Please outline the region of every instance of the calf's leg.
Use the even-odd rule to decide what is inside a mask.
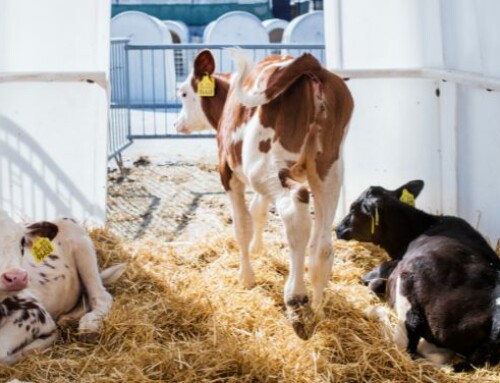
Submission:
[[[250,262],[249,251],[250,241],[252,240],[253,230],[252,216],[248,210],[245,199],[245,185],[235,177],[232,177],[230,181],[230,190],[227,191],[232,207],[233,225],[236,238],[240,248],[240,264],[239,277],[241,281],[246,288],[252,288],[255,284],[255,275]]]
[[[398,276],[396,280],[396,287],[394,301],[394,307],[398,319],[394,334],[394,339],[395,343],[399,348],[407,351],[413,359],[417,357],[417,349],[421,335],[421,328],[423,320],[417,308],[413,307],[406,296],[405,281],[401,276]]]
[[[262,251],[263,243],[262,237],[263,229],[266,219],[270,202],[268,198],[258,193],[255,193],[252,200],[250,207],[251,214],[253,219],[253,237],[250,246],[251,252],[257,253]]]
[[[79,331],[83,333],[97,333],[101,327],[102,321],[110,311],[113,299],[111,295],[106,290],[103,285],[99,271],[95,251],[92,242],[88,236],[79,236],[74,242],[73,254],[79,275],[82,282],[87,293],[89,303],[91,311],[81,317],[79,324]]]
[[[500,363],[500,284],[494,290],[492,295],[493,299],[493,313],[490,334],[487,340],[482,344],[467,358],[465,362],[458,364],[454,366],[455,371],[465,371],[469,370],[474,366],[479,367],[483,365],[487,362],[494,364]]]
[[[313,308],[317,310],[321,305],[324,290],[328,283],[330,277],[333,260],[332,227],[335,214],[337,207],[342,179],[342,166],[340,158],[332,166],[329,172],[324,180],[320,180],[315,174],[309,175],[309,179],[314,197],[314,222],[313,231],[310,242],[309,273],[312,285],[313,293]]]
[[[289,276],[285,285],[284,298],[287,308],[288,314],[297,335],[303,339],[309,339],[313,331],[312,314],[304,281],[304,269],[305,254],[310,234],[311,223],[309,212],[308,193],[305,188],[301,187],[294,190],[284,189],[282,194],[276,200],[276,204],[277,210],[284,224],[287,241],[289,245]]]

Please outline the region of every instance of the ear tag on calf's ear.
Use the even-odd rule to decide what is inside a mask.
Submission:
[[[379,224],[379,214],[377,206],[375,209],[375,216],[371,218],[371,234],[373,235],[375,232],[375,226],[378,226]]]
[[[46,258],[53,253],[55,249],[49,238],[43,237],[37,237],[34,241],[31,250],[32,254],[34,258],[37,263],[42,262]]]
[[[198,84],[197,91],[198,95],[202,97],[213,97],[215,94],[215,82],[214,78],[207,74],[206,73]]]
[[[415,199],[414,195],[405,188],[404,188],[401,195],[400,200],[400,201],[413,207],[415,207]]]

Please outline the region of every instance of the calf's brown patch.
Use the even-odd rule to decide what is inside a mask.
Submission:
[[[270,139],[260,141],[259,144],[259,151],[263,153],[268,153],[271,147],[271,139],[269,138]]]
[[[309,192],[306,187],[303,186],[299,188],[296,195],[299,202],[307,204],[309,203]]]
[[[28,232],[29,235],[49,238],[51,241],[55,238],[58,232],[58,226],[50,222],[42,221],[43,222],[38,222],[31,224],[27,226]]]

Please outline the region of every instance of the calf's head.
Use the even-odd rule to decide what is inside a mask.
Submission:
[[[222,92],[223,94],[225,89],[220,89],[220,84],[213,76],[215,69],[215,61],[212,53],[208,50],[203,50],[195,58],[192,72],[182,84],[178,87],[178,94],[182,103],[182,109],[177,120],[174,123],[177,132],[186,134],[207,129],[211,127],[216,128],[215,121],[209,121],[209,110],[211,101],[216,98],[220,98]],[[204,95],[198,92],[201,81],[207,81],[212,82],[214,88],[214,95]],[[220,110],[223,107],[219,106]]]
[[[353,239],[364,242],[371,242],[376,244],[380,244],[381,235],[380,231],[381,211],[385,206],[403,201],[408,204],[412,204],[423,188],[424,184],[422,180],[415,180],[409,182],[394,190],[388,190],[379,186],[372,186],[365,190],[351,205],[349,213],[340,223],[335,230],[339,239],[349,240]]]
[[[6,212],[0,209],[0,300],[27,287],[29,281],[28,274],[24,267],[25,247],[30,247],[34,239],[38,236],[46,237],[52,239],[56,236],[58,229],[56,225],[48,222],[40,222],[26,227],[13,221]]]

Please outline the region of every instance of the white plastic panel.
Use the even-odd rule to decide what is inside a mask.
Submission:
[[[460,216],[465,218],[491,239],[495,241],[500,238],[500,109],[500,94],[476,89],[459,87],[458,98],[458,152],[458,207]]]
[[[422,0],[388,0],[380,1],[351,0],[340,2],[340,14],[342,26],[341,34],[343,53],[343,67],[351,69],[378,68],[393,68],[422,67],[424,54],[422,45],[425,37],[420,28],[419,5]]]
[[[500,2],[493,0],[470,1],[466,0],[441,0],[441,15],[443,34],[445,64],[449,68],[481,73],[485,75],[500,77],[500,44],[498,38],[500,31],[500,24],[498,20],[500,13]]]
[[[284,31],[282,41],[285,44],[325,44],[324,33],[324,15],[323,11],[313,11],[297,17],[290,22]],[[320,50],[311,50],[311,53],[326,65],[326,61]],[[301,51],[291,49],[284,52],[293,56],[299,55]]]
[[[352,80],[348,83],[353,92],[356,104],[352,126],[346,145],[346,164],[345,195],[348,203],[370,184],[380,184],[391,188],[411,178],[423,178],[427,184],[418,205],[428,211],[462,216],[495,242],[500,236],[500,206],[498,202],[500,187],[500,93],[485,89],[488,76],[500,77],[500,24],[497,19],[500,12],[500,3],[495,0],[470,1],[466,0],[404,0],[333,0],[325,3],[328,59],[331,66],[346,69],[389,69],[386,73],[395,73],[390,69],[425,68],[430,67],[479,73],[478,77],[464,76],[455,72],[447,82],[424,79],[404,80],[387,79],[373,80]],[[468,77],[468,85],[457,85],[452,78],[458,79]],[[435,96],[439,87],[439,97]]]
[[[476,7],[475,13],[478,20],[478,38],[481,51],[482,69],[482,73],[487,76],[500,77],[500,42],[499,38],[500,34],[500,25],[499,21],[500,11],[500,2],[496,0],[483,0],[479,1],[475,1],[474,3]]]
[[[110,4],[108,0],[76,0],[72,1],[62,0],[39,1],[25,0],[1,0],[0,5],[0,72],[23,72],[92,71],[100,71],[108,67],[109,55],[109,26]]]
[[[236,45],[251,44],[265,44],[269,43],[269,38],[267,32],[257,17],[247,12],[238,11],[229,12],[221,16],[214,22],[209,24],[204,32],[204,43],[209,44],[225,44],[227,43]],[[223,51],[220,55],[216,56],[217,66],[217,70],[221,72],[233,72],[233,63],[228,53]],[[252,57],[255,62],[267,56],[264,51],[257,51]]]
[[[352,80],[348,82],[355,101],[355,109],[344,148],[344,190],[337,214],[337,220],[343,216],[354,199],[370,185],[379,185],[388,188],[395,188],[408,181],[415,179],[423,179],[427,185],[418,200],[419,207],[431,211],[436,211],[441,208],[440,171],[440,160],[439,99],[435,96],[436,83],[430,80],[410,79],[382,79],[380,80]]]
[[[89,219],[103,224],[105,217],[107,151],[106,153],[107,115],[107,92],[96,84],[80,83],[12,83],[0,84],[0,178],[0,207],[19,218],[40,219],[53,218],[60,215],[76,217],[82,220]]]
[[[443,36],[443,50],[446,68],[475,72],[481,72],[482,68],[479,43],[477,18],[475,16],[475,2],[467,0],[441,0],[441,17]]]
[[[130,101],[135,104],[146,104],[165,103],[176,98],[176,76],[174,62],[174,53],[170,51],[145,49],[147,50],[129,51]],[[138,45],[172,44],[172,38],[169,30],[162,21],[145,13],[134,11],[128,11],[116,15],[111,21],[111,37],[130,37],[130,45]]]
[[[0,206],[15,217],[32,220],[37,219],[51,219],[58,215],[65,215],[103,225],[105,218],[107,150],[108,96],[106,79],[108,79],[110,38],[109,34],[110,2],[105,0],[53,0],[41,2],[21,0],[2,0],[0,4],[0,79],[6,79],[4,71],[10,73],[8,82],[0,82]],[[89,73],[99,82],[81,81],[79,73]],[[31,72],[29,82],[19,76],[19,72]],[[50,72],[50,82],[42,72]]]

